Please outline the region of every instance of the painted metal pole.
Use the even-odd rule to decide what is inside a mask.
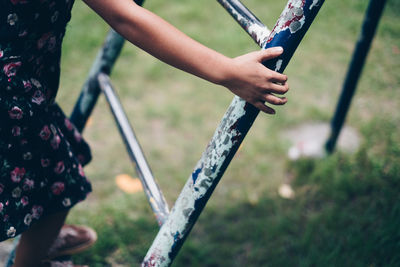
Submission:
[[[270,33],[270,30],[241,2],[238,0],[217,0],[228,12],[239,24],[250,36],[260,47],[264,47]]]
[[[141,266],[169,266],[176,256],[207,202],[244,138],[260,111],[239,97],[235,97],[224,116],[213,137],[189,178],[175,203],[167,220],[161,228],[143,261]],[[265,66],[279,72],[283,72],[295,50],[317,14],[324,0],[290,0],[278,20],[268,39],[264,49],[275,46],[280,46],[284,47],[284,53],[277,59],[265,62]]]
[[[82,132],[89,117],[97,101],[100,91],[97,79],[97,75],[100,73],[110,74],[115,63],[122,49],[125,39],[116,32],[111,29],[108,34],[102,48],[99,52],[92,66],[87,79],[84,84],[80,95],[70,117],[71,121],[81,133]],[[134,0],[139,5],[143,5],[144,0]]]
[[[98,74],[98,81],[101,89],[104,94],[105,95],[119,130],[123,139],[132,162],[135,162],[136,171],[143,186],[146,195],[159,224],[162,225],[168,216],[169,212],[168,205],[163,194],[162,193],[153,177],[153,175],[138,141],[131,126],[107,74]]]
[[[331,130],[330,135],[325,145],[326,153],[332,153],[335,148],[337,140],[343,125],[353,97],[359,79],[367,56],[375,33],[386,2],[386,0],[371,0],[366,13],[359,38],[356,44],[352,59],[343,85],[342,90],[334,116],[331,122]]]
[[[81,132],[82,132],[88,119],[92,112],[101,91],[98,84],[97,75],[100,73],[110,74],[113,66],[119,55],[125,42],[124,38],[113,30],[110,30],[102,49],[99,52],[92,66],[87,79],[84,85],[70,117],[71,121],[77,128]]]

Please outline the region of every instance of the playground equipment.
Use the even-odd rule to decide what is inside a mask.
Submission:
[[[115,31],[111,30],[91,69],[71,116],[71,120],[81,132],[94,107],[101,92],[105,95],[118,127],[127,148],[130,158],[133,162],[151,207],[161,228],[143,261],[142,266],[169,266],[176,256],[228,166],[257,116],[259,112],[255,107],[238,97],[234,97],[213,137],[189,178],[171,211],[171,213],[162,193],[155,180],[137,139],[109,78],[110,74],[124,43],[124,39]],[[278,58],[263,63],[266,67],[282,73],[325,0],[289,0],[271,33],[259,19],[238,0],[217,0],[232,16],[262,49],[281,45],[284,49],[284,53]],[[335,133],[330,146],[335,145],[335,139],[339,134],[342,123],[335,129]],[[11,255],[7,266],[12,266],[13,255]],[[137,4],[142,5],[144,0],[134,0]],[[371,4],[376,2],[380,0],[371,0]],[[344,118],[345,114],[341,113],[340,117]]]
[[[321,157],[333,153],[336,147],[339,136],[342,132],[343,150],[353,151],[357,148],[359,143],[357,133],[350,128],[342,130],[351,102],[367,56],[386,2],[386,0],[370,0],[364,19],[361,31],[353,53],[352,58],[343,85],[341,95],[340,95],[334,115],[329,126],[321,124],[307,125],[295,130],[304,136],[296,139],[294,146],[289,149],[289,156],[292,160],[301,157]],[[327,138],[325,142],[323,138]]]
[[[386,2],[386,0],[371,0],[366,13],[359,38],[357,42],[347,74],[343,85],[342,90],[334,116],[331,122],[331,130],[330,135],[325,145],[326,152],[331,153],[334,151],[337,140],[343,125],[353,97],[360,76],[367,56],[375,33]]]

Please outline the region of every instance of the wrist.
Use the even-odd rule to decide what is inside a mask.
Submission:
[[[213,77],[211,81],[212,82],[219,85],[227,87],[231,82],[233,78],[236,74],[238,70],[237,69],[235,61],[232,58],[226,57],[220,62],[220,66],[215,69],[219,71],[212,70]]]

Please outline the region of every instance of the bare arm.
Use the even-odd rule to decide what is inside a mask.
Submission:
[[[234,93],[263,111],[269,113],[274,113],[273,109],[265,105],[264,102],[279,105],[286,103],[286,98],[276,96],[272,94],[284,94],[288,90],[287,77],[264,67],[261,62],[279,55],[283,52],[278,49],[271,49],[251,53],[233,59],[225,56],[197,42],[181,32],[167,22],[156,15],[137,5],[130,0],[83,0],[118,32],[128,40],[135,45],[168,64],[216,84],[223,85]]]

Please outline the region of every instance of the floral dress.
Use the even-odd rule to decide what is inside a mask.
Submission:
[[[13,237],[26,230],[42,217],[52,213],[66,210],[85,198],[91,190],[91,186],[85,176],[82,167],[91,159],[89,147],[55,102],[56,95],[59,84],[61,47],[66,25],[70,18],[73,0],[0,0],[0,241]]]

